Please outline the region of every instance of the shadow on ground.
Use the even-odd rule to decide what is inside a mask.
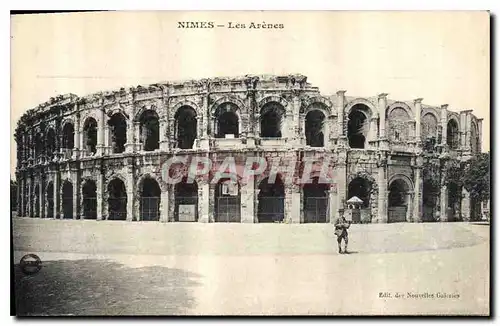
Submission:
[[[186,310],[195,306],[195,300],[192,294],[192,288],[201,284],[196,280],[200,275],[179,269],[175,269],[158,266],[133,268],[107,260],[59,260],[43,262],[42,270],[33,276],[25,275],[20,269],[18,264],[15,265],[15,278],[16,312],[17,316],[42,315],[170,315],[185,314]]]

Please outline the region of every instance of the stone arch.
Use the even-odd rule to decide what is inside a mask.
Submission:
[[[286,107],[279,102],[275,101],[268,101],[260,107],[259,116],[260,133],[260,137],[265,138],[280,138],[283,136],[283,132],[282,132],[286,114]]]
[[[410,178],[405,175],[401,174],[397,174],[392,177],[388,183],[388,190],[389,190],[387,206],[388,206],[388,222],[404,222],[409,220],[409,216],[411,212],[412,205],[411,198],[411,193],[413,193],[413,183]]]
[[[92,155],[96,153],[97,149],[98,127],[99,129],[98,121],[93,115],[89,115],[85,118],[81,128],[82,142],[82,146],[81,150],[84,151],[86,155]]]
[[[396,102],[387,108],[386,113],[386,128],[389,138],[389,140],[398,142],[399,141],[408,141],[413,134],[413,126],[409,123],[413,121],[411,109],[407,105],[401,102]],[[400,105],[402,104],[406,106]]]
[[[190,100],[185,99],[179,101],[175,104],[172,107],[171,113],[172,112],[174,112],[174,116],[176,115],[179,110],[180,109],[184,107],[190,107],[195,112],[197,117],[202,115],[199,106],[194,102]]]
[[[219,104],[212,113],[211,117],[211,121],[213,121],[213,131],[216,138],[224,138],[226,134],[233,134],[235,138],[239,138],[239,136],[242,131],[241,108],[233,102],[227,101]]]
[[[267,96],[260,100],[258,103],[259,110],[262,112],[262,110],[265,105],[273,102],[278,103],[286,110],[287,106],[288,106],[288,102],[282,97],[274,95],[270,95],[272,96]]]
[[[314,110],[322,110],[326,117],[328,117],[331,113],[332,104],[330,100],[328,98],[321,96],[315,96],[303,100],[302,105],[303,109],[301,113],[307,114],[309,111]]]
[[[137,198],[139,201],[139,220],[144,221],[160,221],[160,213],[161,197],[162,189],[161,184],[154,174],[145,173],[138,179],[136,194],[137,192]]]
[[[325,142],[328,138],[326,131],[326,125],[328,117],[323,110],[315,109],[306,111],[308,112],[305,114],[304,123],[304,129],[306,141],[306,146],[317,147],[325,147]]]
[[[157,106],[154,104],[145,104],[141,106],[140,106],[135,115],[133,121],[136,122],[140,122],[142,117],[144,113],[148,111],[152,111],[156,113],[156,114],[159,118],[161,117],[161,113]]]
[[[347,135],[350,148],[365,148],[368,142],[368,138],[370,127],[370,120],[374,112],[365,102],[361,101],[351,101],[352,104],[346,112],[345,120],[347,125]]]
[[[127,142],[127,117],[120,111],[118,111],[108,116],[107,123],[110,128],[109,139],[109,143],[111,147],[113,153],[123,153],[125,150],[125,145]]]
[[[285,185],[283,180],[277,176],[274,183],[269,183],[267,178],[263,179],[257,184],[258,194],[258,200],[257,215],[259,223],[266,222],[279,222],[284,220],[285,210],[284,199],[285,201]]]
[[[187,149],[191,149],[194,147],[195,141],[198,137],[198,114],[195,108],[191,106],[187,105],[183,105],[178,108],[175,112],[174,117],[174,136],[176,143],[176,148]]]
[[[474,155],[481,152],[479,129],[476,121],[474,119],[471,123],[470,143],[471,151]]]
[[[238,179],[238,177],[235,178],[222,178],[218,180],[215,186],[214,197],[215,204],[214,206],[215,210],[214,219],[215,222],[241,222],[241,184]]]
[[[108,210],[108,220],[126,220],[127,216],[127,204],[129,199],[127,193],[126,182],[117,173],[109,178],[106,187]]]
[[[434,138],[437,140],[438,133],[439,121],[437,117],[434,112],[430,111],[427,111],[422,115],[421,120],[421,136],[423,140],[425,140],[429,138]]]
[[[157,183],[159,187],[162,192],[167,191],[166,187],[160,176],[153,172],[143,172],[139,177],[136,184],[136,195],[140,195],[139,189],[140,189],[145,179],[149,178],[152,179],[157,182]]]
[[[87,177],[82,180],[81,185],[81,199],[82,219],[97,219],[97,181],[91,178]]]
[[[73,218],[73,214],[75,213],[73,209],[73,193],[75,190],[73,184],[73,182],[69,179],[64,179],[61,183],[61,194],[62,202],[63,218],[65,219],[69,219]]]
[[[409,120],[415,120],[415,114],[414,110],[411,106],[404,102],[398,101],[397,101],[387,106],[386,111],[386,117],[389,117],[391,113],[394,109],[400,108],[406,111],[407,115],[408,113]]]
[[[453,150],[458,149],[460,145],[460,136],[459,134],[460,132],[458,119],[457,118],[452,116],[448,119],[447,123],[446,132],[447,130],[446,138],[446,142],[449,148]]]
[[[52,180],[49,180],[46,185],[44,191],[44,196],[46,200],[46,217],[49,218],[53,218],[54,216],[54,184]]]
[[[389,179],[388,184],[390,186],[392,182],[393,182],[397,180],[401,180],[405,182],[408,187],[409,191],[413,191],[414,188],[414,184],[410,177],[404,174],[395,174]]]
[[[211,116],[214,116],[216,112],[221,105],[225,103],[231,103],[235,105],[240,113],[246,108],[244,102],[236,96],[232,95],[224,95],[213,103],[210,110]]]
[[[138,121],[139,122],[140,136],[140,141],[142,144],[142,149],[146,151],[153,151],[160,148],[160,117],[157,111],[150,109],[142,111]]]
[[[125,109],[119,104],[114,104],[105,108],[106,115],[109,117],[111,117],[116,114],[120,114],[123,115],[126,120],[130,120],[129,115],[127,114]]]
[[[368,120],[369,119],[373,116],[376,111],[377,113],[377,108],[374,103],[373,104],[370,100],[363,98],[357,98],[345,104],[344,110],[346,118],[348,117],[354,107],[355,106],[360,104],[363,105],[369,109],[363,112],[366,116]]]

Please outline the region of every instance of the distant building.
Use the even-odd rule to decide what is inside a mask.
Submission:
[[[482,120],[475,117],[470,109],[453,113],[446,104],[438,107],[422,104],[421,99],[396,102],[383,93],[373,97],[352,97],[340,90],[333,96],[324,96],[301,75],[283,76],[250,76],[161,83],[79,97],[72,94],[55,97],[22,115],[16,130],[17,151],[18,215],[30,217],[84,219],[222,222],[246,222],[250,223],[284,221],[294,223],[333,222],[341,209],[347,209],[346,200],[356,195],[363,201],[360,218],[373,223],[467,220],[481,216],[480,203],[471,203],[465,189],[453,189],[463,194],[459,202],[449,202],[452,185],[439,183],[447,161],[454,158],[465,160],[480,152]],[[174,156],[191,157],[200,155],[220,163],[230,155],[241,159],[250,156],[297,161],[300,168],[305,161],[326,162],[334,180],[328,184],[318,184],[318,169],[311,171],[312,183],[285,182],[280,176],[272,185],[267,182],[268,170],[246,181],[238,175],[236,184],[223,180],[214,185],[201,175],[192,183],[167,184],[162,178],[161,164]],[[424,177],[423,166],[431,161],[436,168],[434,184]]]

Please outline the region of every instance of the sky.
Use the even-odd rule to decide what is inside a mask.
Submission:
[[[476,116],[483,119],[483,151],[489,151],[490,135],[490,73],[489,14],[485,12],[282,12],[153,12],[120,12],[20,15],[11,18],[11,176],[15,174],[16,150],[13,136],[18,119],[28,110],[56,95],[70,93],[81,96],[96,92],[165,81],[251,74],[278,74],[301,73],[326,96],[345,89],[347,96],[369,97],[388,92],[390,99],[409,100],[423,97],[423,103],[436,106],[449,103],[449,110],[458,111],[471,108]],[[178,21],[212,22],[226,26],[210,29],[178,29]],[[280,29],[249,29],[250,22],[284,24]],[[227,28],[229,22],[245,24],[247,28]]]

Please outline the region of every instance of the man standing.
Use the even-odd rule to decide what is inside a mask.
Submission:
[[[346,220],[344,216],[344,212],[340,211],[339,213],[340,217],[336,220],[335,225],[335,235],[337,236],[338,248],[340,254],[345,253],[347,253],[348,239],[348,234],[347,230],[350,226],[351,222]],[[344,251],[343,253],[341,249],[341,244],[343,238],[345,244]]]

